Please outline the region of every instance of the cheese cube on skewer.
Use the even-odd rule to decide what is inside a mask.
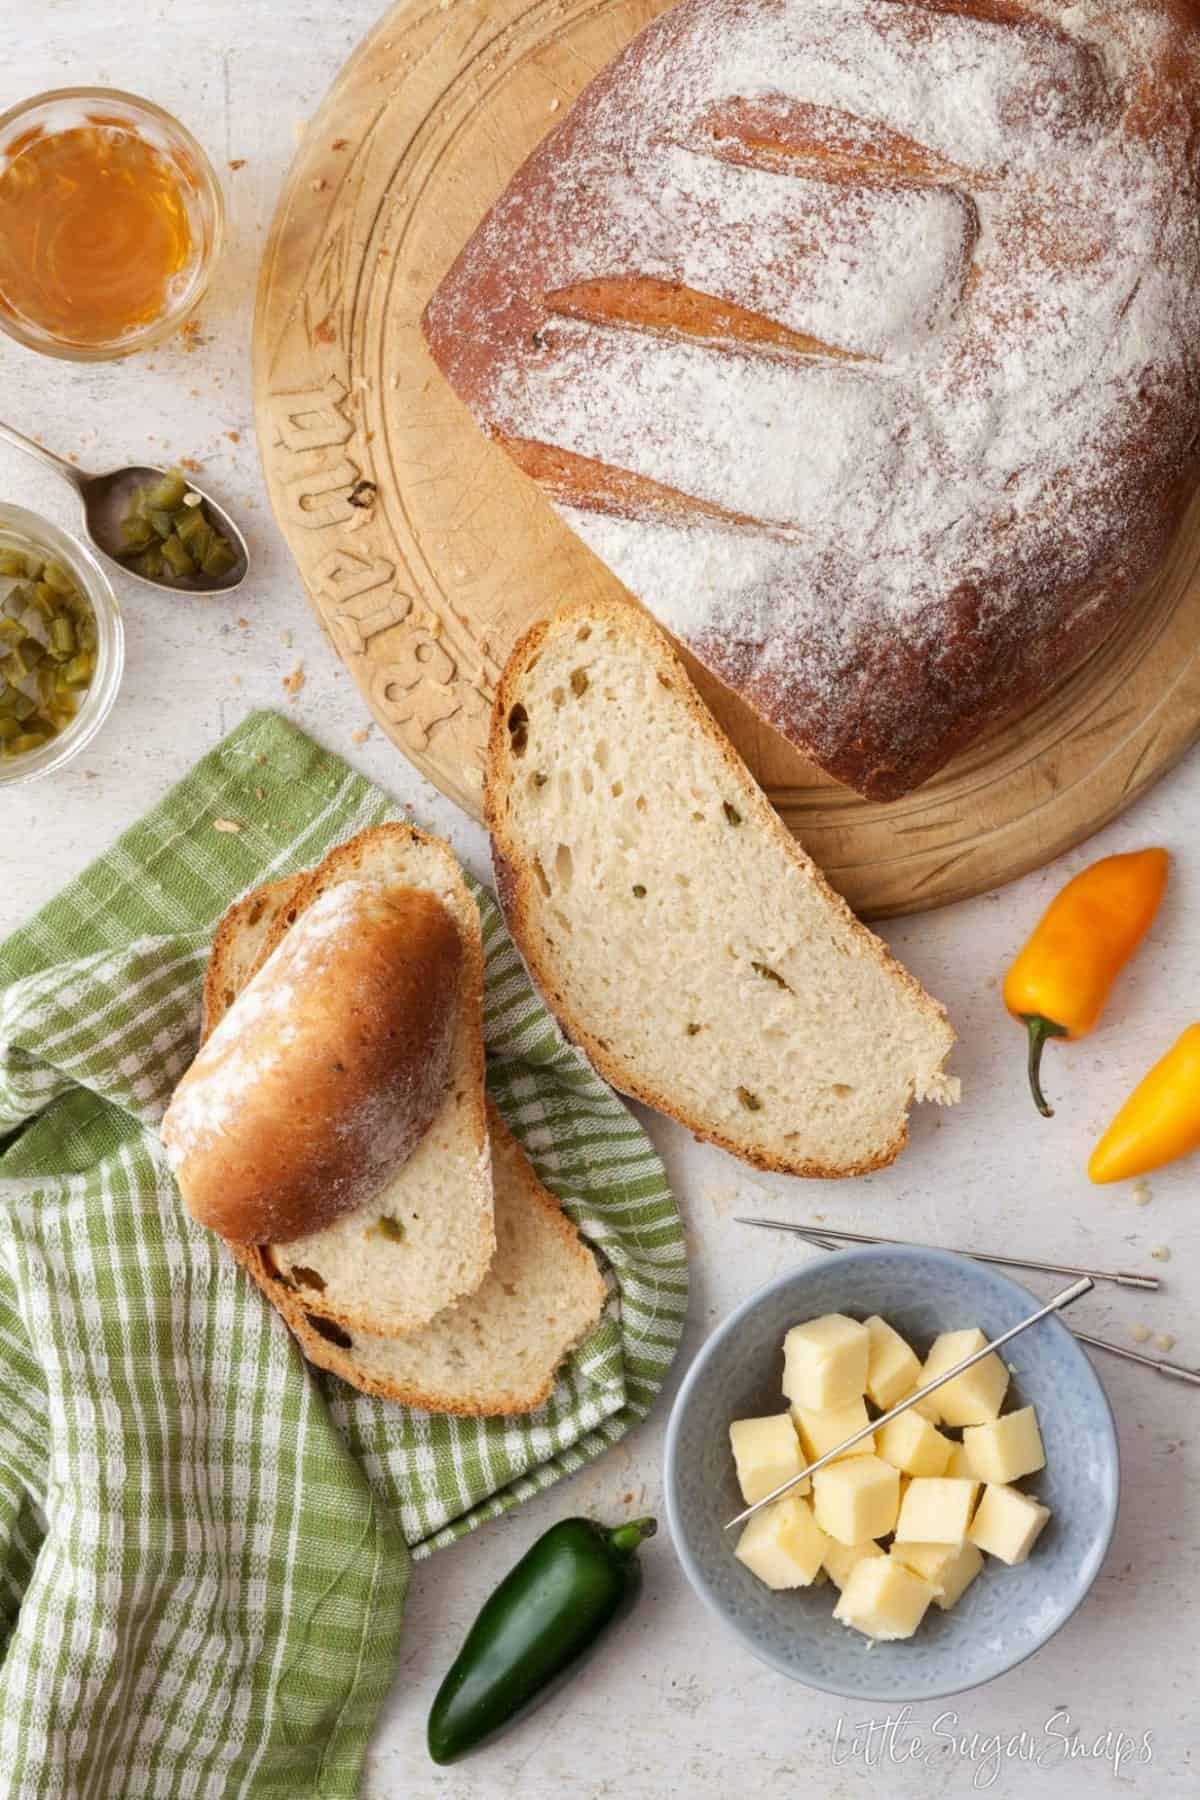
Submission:
[[[941,1421],[952,1426],[976,1425],[997,1418],[1010,1380],[1008,1368],[995,1352],[930,1395],[929,1404],[936,1408]],[[941,1334],[934,1342],[917,1385],[922,1386],[986,1344],[988,1340],[983,1331],[976,1327]]]
[[[792,1406],[791,1413],[807,1462],[815,1461],[870,1423],[864,1401],[860,1398],[846,1406],[828,1410],[818,1411]],[[874,1454],[875,1440],[873,1436],[862,1439],[861,1443],[842,1453],[846,1456]]]

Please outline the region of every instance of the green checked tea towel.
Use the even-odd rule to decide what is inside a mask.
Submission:
[[[317,861],[332,843],[401,812],[388,798],[276,716],[258,713],[230,736],[147,816],[0,949],[0,1796],[90,1799],[355,1796],[368,1737],[395,1667],[411,1553],[420,1558],[597,1457],[647,1413],[678,1347],[687,1296],[683,1232],[661,1165],[636,1121],[563,1038],[533,992],[490,895],[478,889],[487,961],[486,1031],[491,1091],[547,1184],[603,1256],[611,1294],[602,1322],[564,1367],[550,1402],[528,1418],[465,1420],[426,1415],[361,1395],[307,1367],[280,1320],[215,1239],[189,1220],[166,1168],[154,1128],[196,1044],[201,983],[214,922],[243,890]]]

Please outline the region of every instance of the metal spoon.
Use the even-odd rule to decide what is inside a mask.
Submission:
[[[207,494],[189,481],[190,490],[200,495],[209,522],[227,538],[239,558],[232,569],[220,577],[207,577],[200,573],[169,579],[152,579],[131,568],[121,557],[122,543],[119,526],[130,510],[136,491],[160,479],[167,471],[151,465],[129,466],[101,475],[87,473],[7,425],[0,423],[0,439],[48,466],[71,485],[80,499],[85,530],[94,546],[116,563],[126,576],[160,592],[226,593],[240,586],[248,571],[248,551],[243,535],[231,516]]]

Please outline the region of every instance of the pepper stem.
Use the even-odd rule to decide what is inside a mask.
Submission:
[[[1028,1034],[1028,1079],[1034,1101],[1040,1113],[1047,1118],[1054,1117],[1054,1111],[1047,1101],[1041,1087],[1040,1074],[1042,1055],[1045,1043],[1049,1038],[1068,1036],[1068,1029],[1041,1015],[1022,1015]]]
[[[633,1554],[644,1540],[654,1536],[657,1530],[657,1522],[652,1516],[625,1523],[609,1531],[608,1540],[611,1548],[623,1554]]]

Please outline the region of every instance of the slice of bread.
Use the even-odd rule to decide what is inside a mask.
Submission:
[[[319,867],[286,883],[276,883],[238,902],[218,927],[205,989],[204,1030],[210,1036],[246,981],[253,977],[299,917],[315,901],[345,880],[429,890],[440,900],[459,928],[463,948],[459,1016],[444,1099],[411,1155],[372,1198],[326,1228],[280,1244],[238,1247],[242,1262],[265,1284],[290,1283],[310,1312],[348,1328],[387,1337],[418,1331],[454,1300],[479,1288],[495,1251],[490,1158],[486,1121],[482,1027],[483,956],[479,911],[447,846],[407,824],[389,824],[367,830],[331,852]]]
[[[381,1338],[346,1330],[304,1309],[303,1297],[269,1292],[312,1362],[332,1371],[357,1388],[433,1412],[483,1416],[525,1413],[548,1399],[559,1364],[599,1321],[606,1288],[594,1258],[554,1197],[538,1182],[529,1160],[489,1102],[497,1244],[495,1260],[477,1291],[453,1304],[417,1334],[402,1338]]]
[[[620,602],[565,607],[517,643],[500,684],[490,738],[485,800],[499,894],[512,933],[549,1005],[605,1078],[757,1167],[811,1177],[849,1176],[889,1164],[907,1141],[907,1114],[913,1099],[956,1100],[959,1084],[943,1070],[955,1038],[944,1011],[854,916],[782,824],[700,699],[668,640],[642,611]]]
[[[497,1247],[493,1262],[477,1291],[450,1306],[421,1330],[401,1338],[376,1336],[342,1326],[306,1308],[304,1296],[276,1280],[261,1252],[229,1246],[290,1325],[308,1358],[359,1389],[431,1411],[488,1417],[532,1411],[549,1397],[558,1365],[598,1322],[606,1295],[597,1263],[554,1197],[541,1184],[493,1104],[488,1103]],[[204,991],[206,1037],[268,954],[267,946],[299,893],[304,877],[293,877],[267,886],[243,898],[225,915],[216,937]]]

